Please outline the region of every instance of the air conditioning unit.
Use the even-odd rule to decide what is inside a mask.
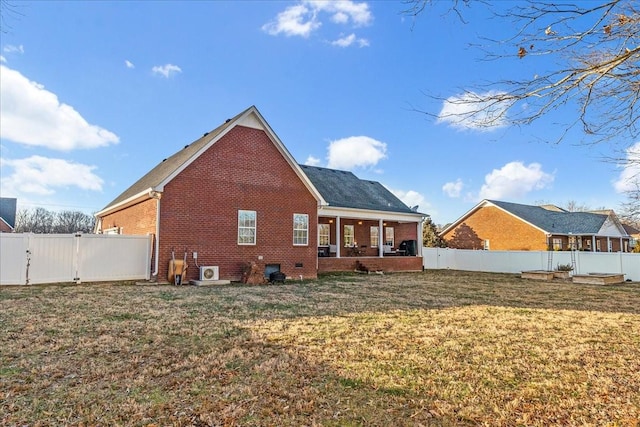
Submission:
[[[217,266],[201,266],[200,269],[200,279],[201,281],[210,280],[219,280],[219,267]]]

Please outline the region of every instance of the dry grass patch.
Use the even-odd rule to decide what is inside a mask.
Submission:
[[[121,285],[45,286],[0,288],[0,425],[31,425],[257,425],[637,425],[640,414],[640,290],[638,284],[604,287],[524,281],[513,275],[437,271],[420,274],[398,274],[382,276],[343,275],[325,276],[316,281],[259,287],[237,285],[213,288]]]

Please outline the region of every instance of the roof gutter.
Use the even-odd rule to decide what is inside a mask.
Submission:
[[[150,187],[116,204],[109,206],[98,212],[93,215],[97,218],[99,218],[106,215],[128,207],[138,203],[144,200],[149,198],[153,198],[153,193],[156,193],[155,189]]]

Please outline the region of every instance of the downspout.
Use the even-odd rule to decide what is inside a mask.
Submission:
[[[160,221],[160,207],[161,193],[156,191],[150,191],[150,197],[157,200],[156,205],[156,224],[155,245],[154,270],[151,276],[157,278],[159,267],[159,243]]]

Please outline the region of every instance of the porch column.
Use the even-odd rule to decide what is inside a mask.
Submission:
[[[594,234],[592,237],[592,252],[596,252],[596,237]]]
[[[382,235],[383,231],[383,219],[379,219],[378,230],[378,254],[379,258],[384,256],[383,237]]]
[[[341,240],[341,236],[340,227],[341,229],[340,222],[340,218],[338,215],[336,218],[336,241],[335,239],[336,245],[336,258],[340,258],[341,246],[340,242]]]
[[[610,237],[608,236],[607,236],[607,252],[611,252],[612,247],[611,249]]]
[[[619,249],[620,247],[620,252],[624,252],[623,243],[623,239],[621,236],[619,239],[619,245],[620,243]]]
[[[422,232],[423,223],[424,219],[423,219],[417,223],[417,256],[422,256],[423,239]]]

